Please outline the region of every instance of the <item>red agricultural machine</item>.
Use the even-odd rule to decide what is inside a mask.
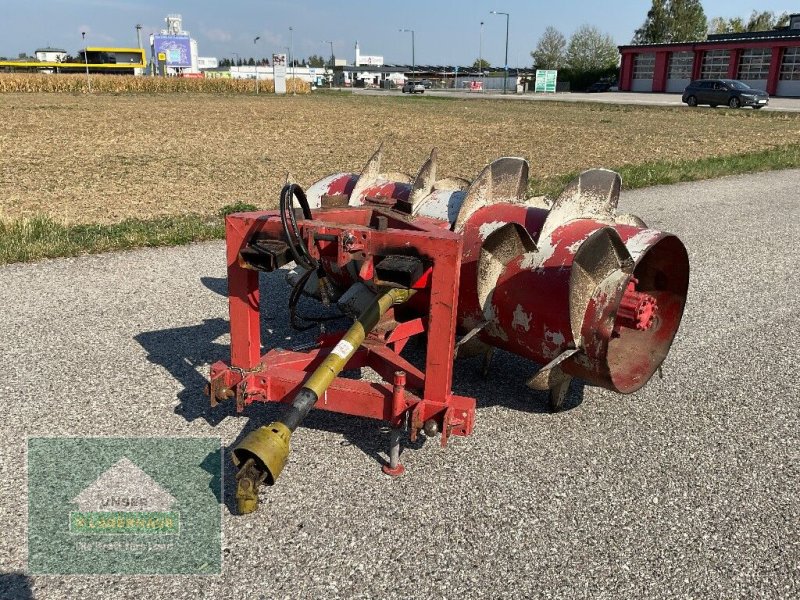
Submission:
[[[473,182],[438,178],[435,149],[415,177],[382,173],[380,147],[360,173],[343,173],[324,178],[305,190],[292,183],[283,188],[279,210],[231,214],[226,221],[231,360],[212,365],[209,389],[212,404],[233,401],[240,413],[252,402],[282,402],[287,406],[279,419],[248,434],[232,452],[237,471],[237,503],[242,514],[256,510],[260,485],[274,485],[288,457],[290,435],[312,408],[378,419],[391,425],[389,460],[383,471],[394,476],[404,471],[398,457],[404,428],[411,437],[440,435],[444,446],[451,435],[469,436],[475,424],[475,399],[452,394],[453,361],[458,357],[483,355],[486,365],[497,347],[544,365],[531,371],[528,387],[549,391],[552,410],[561,409],[572,378],[625,394],[641,389],[665,359],[680,323],[687,294],[689,270],[686,249],[676,236],[648,228],[638,216],[616,213],[621,181],[617,173],[600,169],[585,171],[552,202],[540,197],[527,198],[528,162],[507,156],[490,163]],[[299,318],[295,307],[303,294],[354,318],[347,332],[322,332],[313,348],[261,351],[259,273],[273,271],[291,263],[289,308],[293,327],[306,328],[315,324]],[[413,336],[425,336],[425,368],[416,368],[401,353]],[[383,383],[339,377],[341,370],[372,367]]]

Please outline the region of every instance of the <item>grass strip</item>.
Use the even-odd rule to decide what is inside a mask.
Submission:
[[[663,161],[622,166],[615,169],[621,175],[624,189],[629,190],[654,186],[709,179],[732,175],[795,168],[800,167],[800,144],[791,144],[767,150],[731,155],[710,157],[691,160]],[[554,177],[531,182],[530,191],[532,195],[557,196],[567,183],[579,175],[578,171]]]
[[[207,216],[193,214],[149,219],[128,219],[112,225],[81,224],[77,225],[64,225],[46,216],[41,216],[4,222],[0,219],[0,264],[35,261],[40,259],[72,256],[145,247],[172,246],[224,237],[223,216],[232,212],[255,210],[254,206],[242,202],[222,208],[217,215]],[[622,166],[616,170],[623,176],[623,189],[632,189],[740,174],[792,168],[800,168],[800,144],[791,144],[770,150],[692,160],[666,161]],[[532,182],[530,190],[533,195],[556,196],[578,173],[571,173],[560,176]]]

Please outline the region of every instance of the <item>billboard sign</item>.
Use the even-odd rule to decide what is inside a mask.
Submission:
[[[384,66],[384,60],[383,56],[378,56],[360,55],[358,59],[359,65],[357,66]]]
[[[539,92],[556,93],[557,70],[543,70],[537,69],[536,72],[534,92]]]
[[[287,54],[273,54],[272,60],[273,60],[274,85],[275,93],[278,94],[286,94],[286,76]]]
[[[191,59],[191,45],[189,36],[167,35],[154,35],[154,51],[160,58],[161,54],[165,54],[165,64],[167,67],[188,68],[192,66]]]

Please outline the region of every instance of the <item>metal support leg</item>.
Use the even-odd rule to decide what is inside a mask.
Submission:
[[[404,473],[405,469],[403,465],[399,463],[400,447],[400,441],[403,431],[402,427],[393,427],[390,432],[389,463],[382,466],[383,472],[393,477],[402,475]]]

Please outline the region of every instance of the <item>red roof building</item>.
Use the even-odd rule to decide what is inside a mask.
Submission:
[[[620,46],[621,59],[619,89],[623,91],[681,93],[691,80],[724,78],[741,80],[756,89],[763,89],[773,96],[800,96],[800,14],[790,15],[790,25],[786,28],[762,32],[717,34],[708,36],[705,41],[662,44]]]

